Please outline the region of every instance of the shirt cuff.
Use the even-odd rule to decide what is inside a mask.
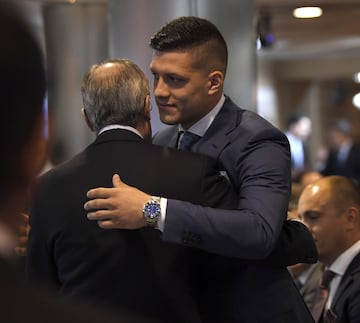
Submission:
[[[165,221],[166,216],[167,202],[167,198],[165,198],[161,197],[160,201],[160,205],[161,211],[160,217],[157,222],[156,228],[162,232],[164,231]]]

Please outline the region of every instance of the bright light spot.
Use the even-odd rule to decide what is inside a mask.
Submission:
[[[358,109],[360,110],[360,93],[358,93],[355,95],[354,96],[352,100],[353,105]]]
[[[311,191],[312,195],[315,195],[320,189],[319,185],[313,185],[312,187],[310,186],[311,187]]]
[[[360,72],[357,72],[359,73],[355,73],[353,76],[353,79],[355,83],[360,83]]]
[[[294,9],[293,14],[294,17],[299,18],[316,18],[321,16],[322,14],[322,9],[319,7],[301,7]]]

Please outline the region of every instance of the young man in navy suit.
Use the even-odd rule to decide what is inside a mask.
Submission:
[[[218,29],[207,20],[195,17],[183,17],[174,20],[164,26],[151,38],[150,45],[154,50],[150,68],[154,76],[154,94],[158,107],[161,121],[172,126],[155,135],[153,143],[176,148],[180,138],[190,132],[201,138],[191,147],[192,151],[212,157],[216,161],[220,172],[233,184],[238,194],[238,205],[236,210],[222,210],[202,207],[183,201],[162,198],[161,211],[157,223],[157,229],[161,230],[163,240],[200,249],[207,252],[199,256],[198,263],[202,274],[198,276],[200,285],[199,304],[203,322],[240,322],[244,323],[261,322],[273,323],[286,322],[311,322],[312,319],[283,262],[270,265],[262,262],[273,250],[285,222],[291,181],[289,144],[284,134],[253,112],[240,109],[222,92],[227,65],[227,46]],[[121,228],[136,229],[143,226],[143,207],[151,196],[126,185],[118,178],[114,188],[100,188],[89,191],[87,196],[94,199],[85,204],[89,219],[100,221],[99,225],[104,228]],[[310,250],[314,247],[311,241],[308,256],[303,261],[314,262],[316,257]],[[296,223],[296,227],[306,231],[304,224]],[[288,241],[283,247],[290,245]]]

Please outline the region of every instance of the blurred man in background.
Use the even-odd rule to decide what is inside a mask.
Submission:
[[[309,161],[308,150],[306,146],[306,143],[311,133],[311,129],[312,125],[311,119],[305,115],[301,113],[297,113],[290,116],[287,122],[287,125],[285,133],[289,141],[291,154],[291,163],[292,177],[293,181],[298,182],[302,174],[310,169],[309,165]]]
[[[353,142],[351,124],[343,118],[342,120],[338,120],[331,125],[328,132],[328,136],[330,145],[330,150],[323,170],[321,171],[323,175],[339,175],[346,176],[355,180],[360,184],[360,144]]]

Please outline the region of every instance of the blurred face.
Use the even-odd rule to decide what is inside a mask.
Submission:
[[[343,211],[339,211],[332,201],[329,191],[324,184],[320,184],[316,183],[305,188],[299,200],[298,209],[299,215],[311,231],[316,244],[319,256],[319,260],[329,265],[346,249],[345,236],[346,218]]]
[[[340,148],[343,142],[345,141],[346,137],[343,133],[335,129],[331,129],[328,134],[329,142],[331,146],[332,147],[336,149]]]
[[[161,52],[155,51],[150,66],[154,79],[153,89],[155,98],[159,111],[160,119],[163,123],[171,125],[176,124],[180,124],[186,129],[195,123],[208,113],[216,104],[220,97],[221,93],[214,90],[214,84],[220,80],[213,78],[214,74],[203,68],[195,67],[199,59],[194,51],[178,52]]]
[[[311,133],[311,128],[312,124],[310,119],[308,117],[304,117],[299,120],[299,122],[295,125],[294,130],[296,135],[302,139],[305,140],[308,138]]]

